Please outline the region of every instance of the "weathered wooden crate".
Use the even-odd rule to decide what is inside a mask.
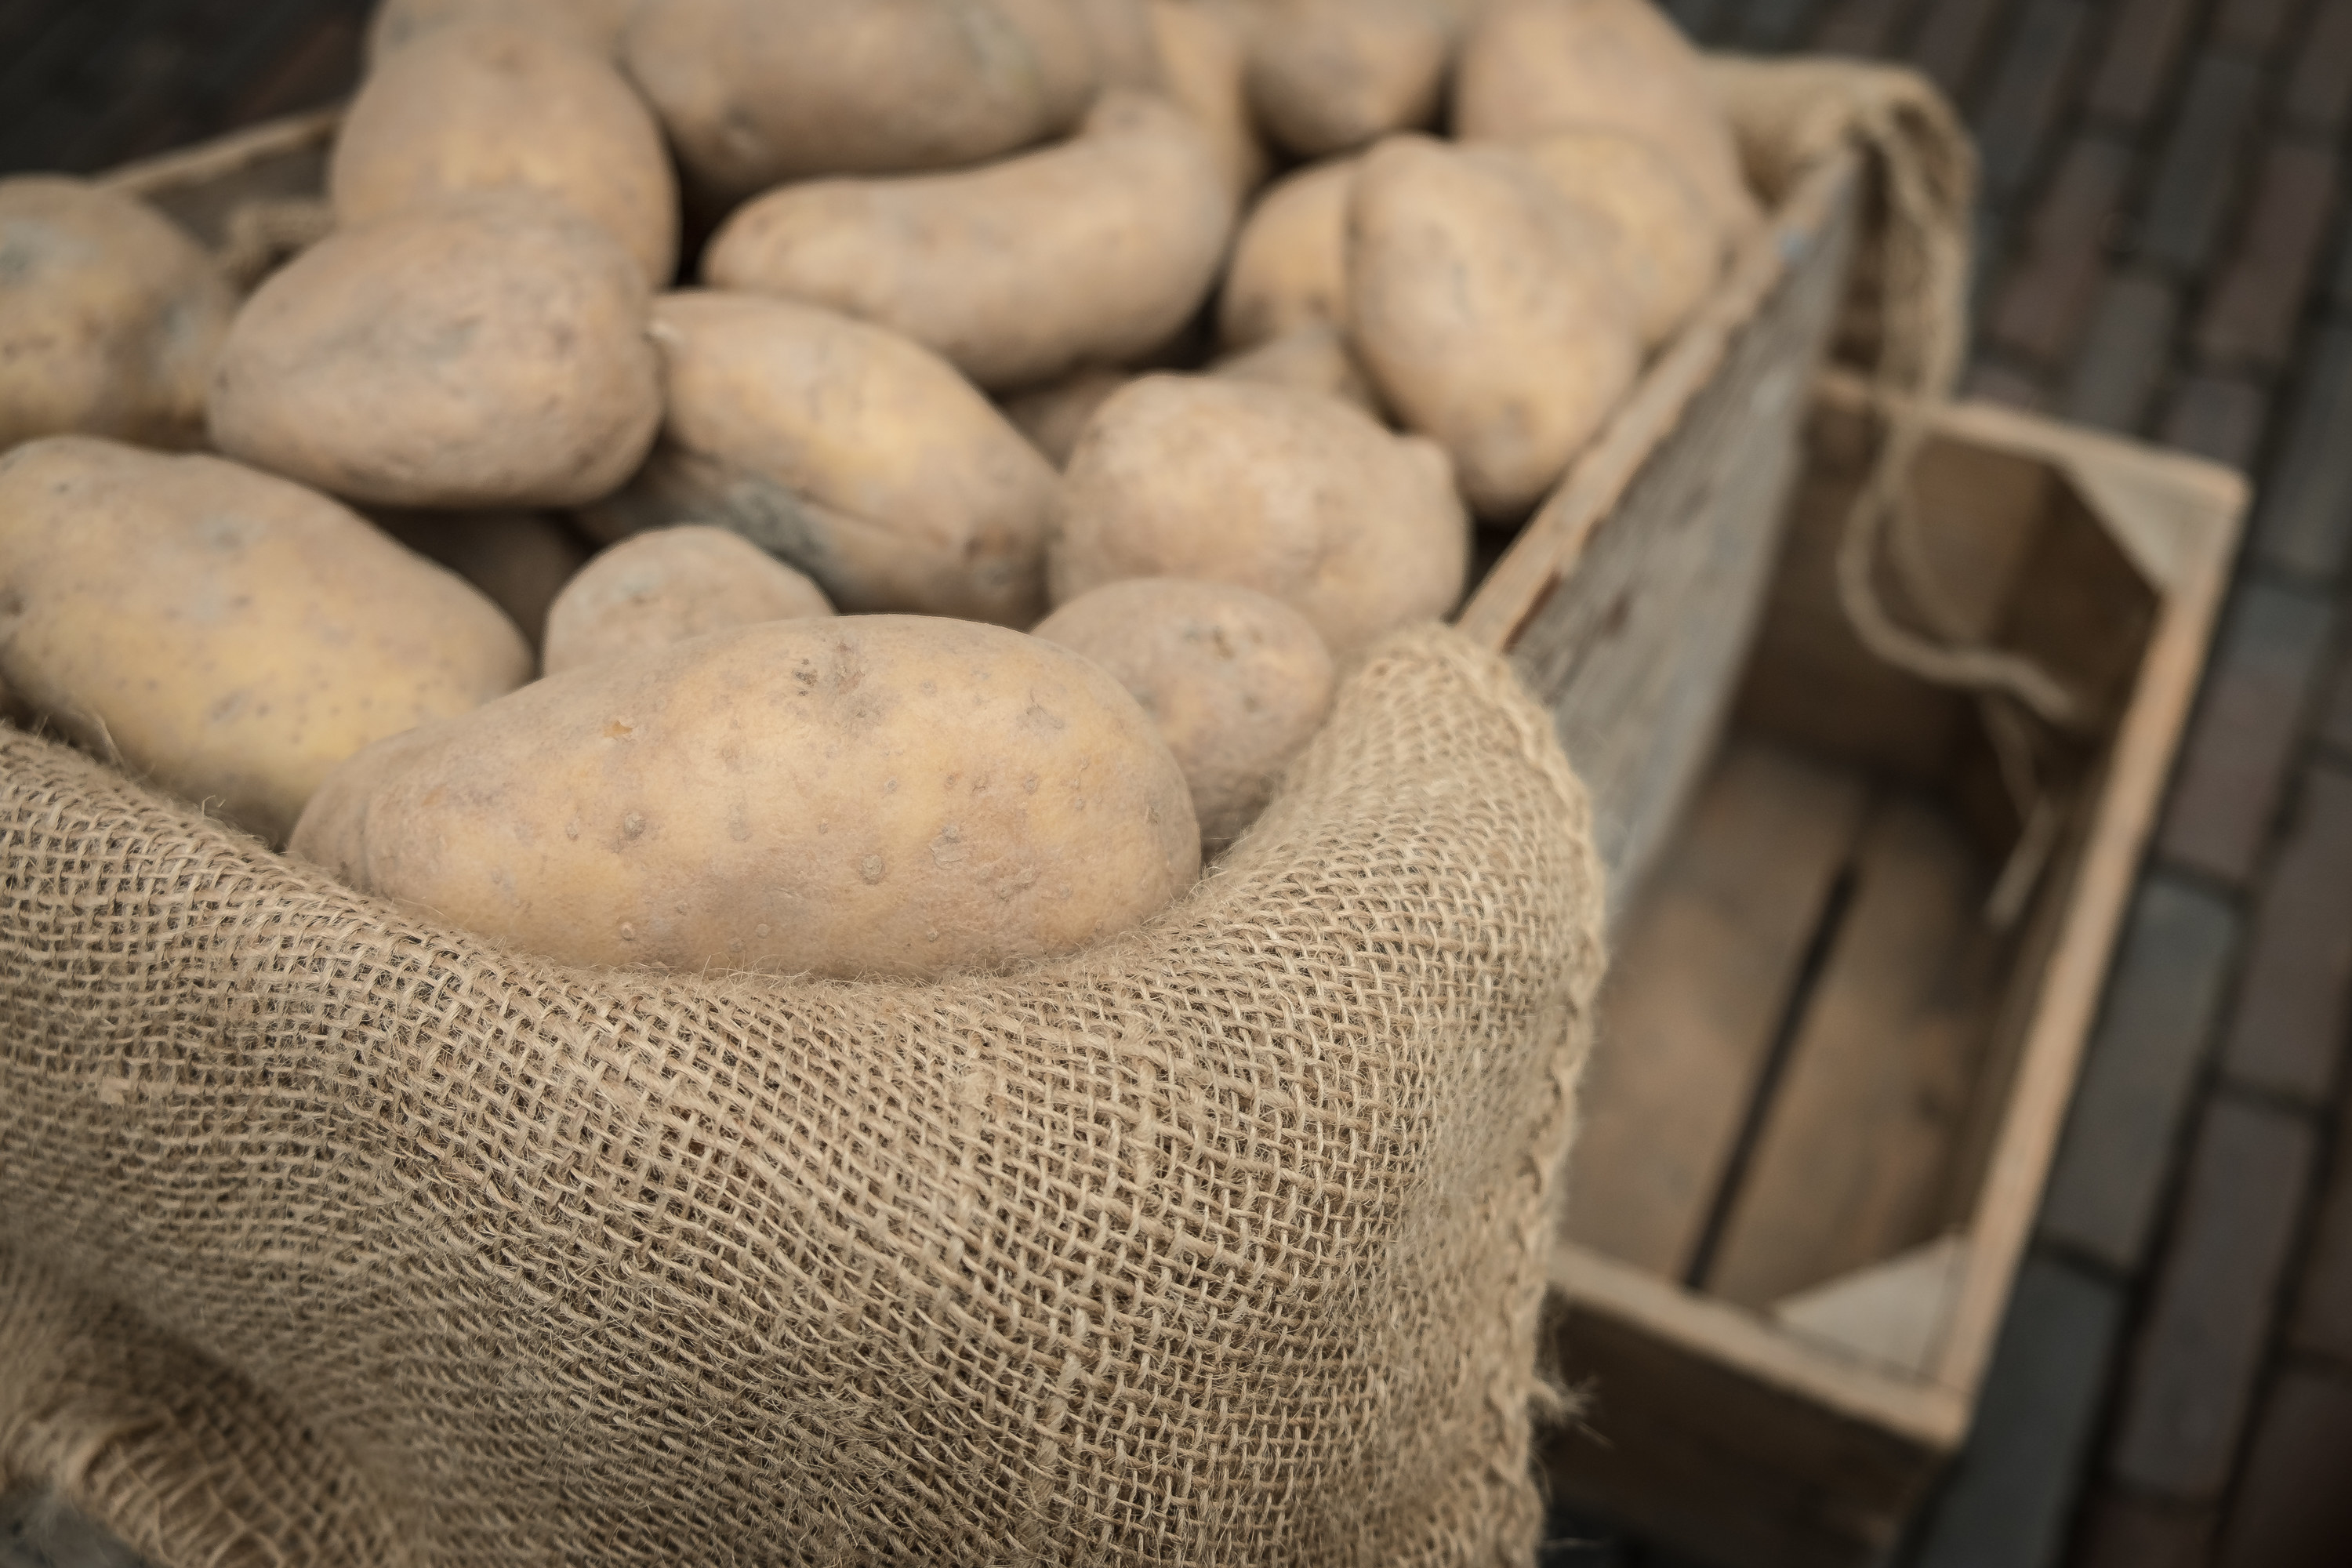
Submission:
[[[2029,653],[2097,705],[2093,733],[2043,743],[2033,790],[2006,788],[1979,702],[1920,682],[1864,652],[1838,605],[1832,561],[1871,439],[1857,384],[1826,377],[1808,432],[1809,465],[1762,627],[1694,810],[1626,919],[1566,1192],[1553,1350],[1591,1401],[1584,1432],[1561,1437],[1549,1458],[1557,1486],[1574,1501],[1706,1559],[1747,1568],[1874,1562],[1965,1435],[2041,1194],[2119,922],[2200,669],[2246,497],[2230,470],[1982,405],[1944,410],[1913,479],[1920,553],[1957,631]],[[2037,796],[2061,803],[2054,852],[2012,924],[1997,929],[1987,905]]]
[[[1812,170],[1733,258],[1721,285],[1652,364],[1612,420],[1522,531],[1486,541],[1487,566],[1460,614],[1460,625],[1488,646],[1507,651],[1553,709],[1562,740],[1591,789],[1614,889],[1632,889],[1686,800],[1717,731],[1756,618],[1795,465],[1803,391],[1820,361],[1843,294],[1857,227],[1859,162],[1843,154]],[[109,181],[157,204],[215,247],[231,245],[234,215],[253,204],[317,196],[340,110],[330,110],[268,124],[117,171]]]

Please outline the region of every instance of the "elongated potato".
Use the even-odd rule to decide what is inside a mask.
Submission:
[[[1247,350],[1220,359],[1208,367],[1211,375],[1277,385],[1341,399],[1378,417],[1381,412],[1379,399],[1343,329],[1327,324],[1308,324]]]
[[[1552,485],[1633,383],[1641,359],[1638,313],[1609,259],[1610,237],[1603,224],[1560,196],[1523,156],[1503,147],[1456,147],[1424,137],[1401,135],[1370,153],[1353,187],[1349,283],[1355,346],[1384,401],[1408,428],[1435,439],[1451,455],[1465,498],[1482,518],[1506,521],[1523,512]]]
[[[1238,202],[1265,184],[1272,160],[1260,137],[1246,99],[1246,26],[1238,7],[1229,0],[1147,0],[1168,96],[1205,131],[1233,197]]]
[[[1556,191],[1609,222],[1611,259],[1635,302],[1643,346],[1654,346],[1671,334],[1706,295],[1721,273],[1726,246],[1714,215],[1666,155],[1650,144],[1618,132],[1597,130],[1559,132],[1528,143],[1519,149]]]
[[[524,189],[553,196],[606,229],[635,257],[652,288],[667,286],[676,269],[679,222],[677,189],[658,127],[609,60],[563,36],[509,22],[470,22],[433,30],[389,60],[366,81],[351,104],[330,160],[329,194],[339,225],[352,227],[433,205],[455,194]]]
[[[1135,378],[1132,372],[1087,367],[1043,386],[1002,399],[1004,415],[1057,468],[1066,465],[1086,426],[1103,402]]]
[[[723,525],[810,574],[845,612],[911,611],[1025,626],[1042,612],[1044,542],[1059,489],[1055,470],[985,398],[934,354],[886,331],[794,301],[692,290],[663,298],[656,310],[664,349],[667,413],[661,444],[631,486],[596,509],[589,522],[604,538],[688,521]]]
[[[1345,659],[1399,626],[1447,615],[1461,595],[1468,559],[1468,527],[1443,452],[1428,442],[1393,436],[1360,411],[1328,396],[1250,382],[1164,374],[1143,377],[1108,400],[1089,425],[1069,463],[1061,522],[1049,554],[1050,585],[1057,606],[1107,583],[1138,577],[1174,577],[1237,584],[1279,598],[1306,616],[1335,656]]]
[[[1084,114],[1101,84],[1095,39],[1073,0],[643,0],[623,45],[625,66],[657,113],[692,184],[707,196],[728,204],[783,182],[835,174],[877,174],[968,166],[1065,132]]]
[[[1287,605],[1253,590],[1228,584],[1151,577],[1110,583],[1075,598],[1038,625],[1032,635],[1076,651],[1114,675],[1150,715],[1187,780],[1206,853],[1229,847],[1264,810],[1284,769],[1319,728],[1330,707],[1336,679],[1332,658],[1309,622]]]
[[[188,235],[143,202],[68,177],[27,176],[0,180],[0,449],[37,436],[80,432],[170,447],[194,446],[202,437],[206,381],[235,309],[233,295],[208,257]]]
[[[1463,41],[1454,83],[1454,123],[1460,139],[1527,142],[1560,130],[1609,128],[1639,137],[1667,153],[1713,212],[1720,233],[1736,238],[1754,228],[1761,215],[1745,182],[1732,131],[1705,77],[1698,54],[1667,17],[1646,0],[1496,0],[1473,21]]]
[[[365,42],[369,66],[374,69],[413,42],[447,26],[476,21],[509,22],[567,37],[609,58],[617,55],[623,30],[638,0],[381,0],[371,20]]]
[[[457,574],[506,612],[533,648],[542,647],[549,609],[567,582],[587,563],[593,552],[579,535],[546,513],[521,510],[451,512],[376,509],[369,514],[372,521],[406,547]]]
[[[1436,117],[1452,54],[1454,30],[1444,12],[1422,0],[1265,0],[1249,46],[1245,89],[1257,121],[1276,145],[1301,158],[1320,158],[1360,148],[1389,133],[1430,126]]]
[[[661,420],[659,363],[646,331],[650,298],[640,269],[614,237],[551,198],[519,194],[468,197],[331,236],[266,281],[238,315],[217,363],[209,408],[213,441],[229,455],[358,500],[387,505],[485,508],[580,505],[612,491],[639,465]]]
[[[1070,951],[1140,922],[1187,889],[1199,870],[1199,834],[1182,776],[1150,720],[1111,676],[1074,654],[1019,633],[940,619],[890,616],[770,623],[700,637],[640,660],[610,661],[542,680],[467,718],[417,730],[354,758],[336,773],[304,816],[291,847],[353,887],[433,911],[434,917],[570,963],[910,977],[1008,964]]]
[[[712,526],[685,525],[634,536],[601,552],[568,584],[550,610],[542,668],[550,676],[609,658],[636,658],[706,633],[770,621],[832,616],[834,608],[813,582],[734,533]]]
[[[703,268],[713,287],[797,298],[886,326],[935,350],[986,388],[1021,388],[1051,380],[1084,363],[1118,364],[1150,351],[1181,329],[1213,285],[1233,225],[1234,205],[1204,133],[1183,111],[1147,94],[1108,92],[1071,142],[980,169],[941,175],[789,185],[740,207],[713,238]]]
[[[1349,202],[1359,159],[1342,159],[1307,166],[1282,178],[1265,192],[1239,228],[1219,303],[1219,339],[1227,349],[1249,348],[1312,324],[1343,324],[1349,318],[1346,298]]]
[[[143,777],[276,841],[282,839],[321,780],[342,759],[388,734],[474,709],[529,679],[531,656],[506,615],[458,578],[394,543],[358,516],[309,489],[207,455],[163,456],[102,440],[68,436],[31,442],[0,458],[0,679],[64,731]]]

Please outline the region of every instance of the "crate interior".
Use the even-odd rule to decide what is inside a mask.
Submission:
[[[2080,699],[2087,719],[2068,731],[2021,717],[2021,709],[1935,687],[1874,658],[1850,631],[1834,586],[1837,542],[1870,441],[1856,414],[1822,408],[1808,429],[1809,471],[1732,721],[1694,807],[1622,928],[1570,1170],[1564,1227],[1570,1240],[1709,1295],[1770,1314],[1793,1331],[1891,1371],[1923,1375],[1934,1367],[1974,1210],[2105,749],[2154,626],[2158,596],[2059,469],[2041,458],[1941,439],[1916,470],[1908,571],[1882,561],[1879,592],[1901,619],[2030,654]]]

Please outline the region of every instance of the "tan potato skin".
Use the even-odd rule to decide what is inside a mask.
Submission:
[[[1220,359],[1208,367],[1211,375],[1276,385],[1340,399],[1378,418],[1383,416],[1377,392],[1367,376],[1344,330],[1328,324],[1307,324],[1256,346]]]
[[[713,287],[796,298],[886,326],[939,353],[982,386],[999,390],[1036,385],[1086,363],[1118,364],[1150,352],[1181,329],[1213,285],[1232,228],[1234,206],[1206,137],[1192,119],[1162,100],[1122,90],[1106,94],[1074,141],[973,171],[892,180],[831,181],[782,187],[740,208],[713,238],[703,268]]]
[[[1205,131],[1234,199],[1240,202],[1265,182],[1272,159],[1259,134],[1246,98],[1246,24],[1237,6],[1223,0],[1148,0],[1153,34],[1159,47],[1167,95]]]
[[[194,446],[202,439],[206,381],[235,309],[234,296],[205,252],[176,225],[141,201],[70,178],[39,175],[0,180],[0,449],[37,436],[79,432],[169,447]]]
[[[1103,402],[1136,378],[1134,372],[1088,367],[1076,371],[1055,382],[1003,398],[1000,404],[1007,418],[1058,468],[1066,466],[1086,426]]]
[[[444,26],[472,21],[509,22],[566,37],[609,59],[617,55],[623,30],[638,0],[382,0],[370,22],[365,47],[370,69],[378,68],[397,52]]]
[[[887,616],[767,623],[698,637],[642,660],[612,661],[542,680],[466,719],[417,731],[351,760],[323,788],[296,832],[291,848],[352,886],[566,963],[917,978],[1066,953],[1140,922],[1187,889],[1199,871],[1199,836],[1183,778],[1149,719],[1110,675],[1062,648],[1003,629],[932,618]]]
[[[165,456],[89,437],[64,437],[27,443],[0,459],[0,678],[66,732],[168,791],[214,806],[228,820],[280,842],[331,768],[362,747],[409,727],[468,711],[529,679],[531,656],[507,616],[457,577],[405,550],[328,498],[209,455]]]
[[[830,617],[835,609],[814,583],[736,534],[711,526],[684,525],[635,536],[603,551],[569,582],[550,611],[541,669],[550,676],[607,659],[637,658],[706,633],[775,620]]]
[[[1385,134],[1430,126],[1436,118],[1451,58],[1454,29],[1443,13],[1422,0],[1267,0],[1249,46],[1246,95],[1260,125],[1276,145],[1300,158],[1321,158],[1362,148]]]
[[[1337,676],[1330,654],[1306,617],[1281,602],[1245,587],[1156,577],[1110,583],[1076,597],[1038,625],[1032,635],[1074,650],[1109,671],[1152,717],[1187,780],[1206,853],[1218,853],[1241,836],[1266,806],[1283,771],[1321,725],[1330,707]]]
[[[1267,188],[1238,228],[1219,304],[1219,340],[1227,350],[1254,347],[1307,325],[1345,323],[1349,196],[1360,160],[1343,159],[1310,165],[1289,174]]]
[[[1526,160],[1507,147],[1458,148],[1426,137],[1401,136],[1383,142],[1368,155],[1353,188],[1349,279],[1353,342],[1384,401],[1406,427],[1433,439],[1451,455],[1465,495],[1481,518],[1506,521],[1522,513],[1549,489],[1632,385],[1642,360],[1636,308],[1610,262],[1606,226],[1563,199]]]
[[[1719,232],[1737,238],[1760,222],[1760,211],[1745,181],[1732,130],[1706,81],[1699,56],[1667,17],[1646,0],[1496,0],[1473,21],[1463,41],[1454,82],[1454,132],[1463,141],[1530,142],[1554,131],[1604,127],[1637,136],[1668,153],[1714,214]]]
[[[881,329],[792,300],[688,290],[658,301],[656,324],[664,346],[667,413],[661,445],[631,486],[596,509],[591,530],[607,537],[688,521],[721,524],[808,574],[845,612],[911,611],[1025,626],[1043,612],[1043,546],[1060,484],[1053,468],[986,399],[935,354]]]
[[[239,312],[216,366],[209,406],[212,439],[224,453],[366,503],[457,508],[555,507],[581,504],[611,492],[638,467],[661,421],[659,361],[646,331],[650,296],[639,268],[614,237],[549,197],[511,194],[467,197],[331,236],[267,280]]]
[[[578,534],[548,514],[521,510],[449,512],[376,509],[370,520],[404,546],[458,574],[505,611],[534,649],[542,646],[549,609],[562,589],[590,558],[593,550]]]
[[[625,65],[665,127],[691,184],[707,197],[730,204],[783,182],[838,174],[881,174],[968,166],[1066,132],[1085,112],[1101,85],[1095,39],[1073,0],[645,0],[626,29]]]
[[[1720,277],[1727,246],[1713,214],[1666,154],[1634,137],[1606,130],[1560,132],[1525,144],[1519,150],[1561,195],[1608,220],[1612,229],[1611,257],[1636,303],[1644,347],[1660,344],[1685,321]]]
[[[557,198],[604,227],[628,248],[654,289],[667,286],[676,271],[679,222],[677,188],[659,128],[610,61],[567,37],[509,22],[470,22],[433,30],[388,60],[366,80],[350,106],[331,158],[327,188],[339,225],[352,227],[429,205],[457,194],[530,190]]]
[[[1121,87],[1148,91],[1165,91],[1166,77],[1146,0],[1073,0],[1092,44],[1101,88]]]
[[[1049,554],[1049,584],[1057,606],[1105,584],[1135,577],[1175,577],[1237,584],[1266,594],[1297,608],[1343,661],[1397,627],[1448,615],[1461,595],[1470,534],[1444,454],[1430,443],[1394,436],[1355,407],[1320,395],[1244,381],[1151,374],[1108,400],[1087,428],[1067,470],[1061,522]]]

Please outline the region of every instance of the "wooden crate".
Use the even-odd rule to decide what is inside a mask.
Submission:
[[[1965,1435],[2041,1194],[2112,947],[2196,686],[2246,499],[2239,476],[2209,465],[1982,405],[1944,410],[1913,480],[1920,549],[1955,628],[2027,652],[2094,700],[2101,720],[2087,735],[2044,744],[2035,790],[2005,788],[1980,705],[1885,667],[1853,639],[1836,599],[1832,560],[1871,437],[1857,384],[1825,377],[1806,437],[1810,463],[1760,634],[1693,813],[1626,920],[1566,1188],[1551,1349],[1591,1401],[1585,1431],[1559,1437],[1548,1459],[1569,1499],[1706,1560],[1747,1568],[1874,1562]],[[1988,900],[2033,800],[2054,786],[2061,829],[2036,892],[2004,930],[1987,918]]]
[[[1636,884],[1687,797],[1718,729],[1759,607],[1795,464],[1803,395],[1834,323],[1854,248],[1861,182],[1858,160],[1840,154],[1810,172],[1730,262],[1723,282],[1653,363],[1598,437],[1521,531],[1482,539],[1482,573],[1458,618],[1485,645],[1507,652],[1553,710],[1562,741],[1592,790],[1615,904]],[[268,124],[116,171],[108,182],[152,201],[216,247],[229,243],[232,216],[245,204],[317,196],[340,110],[328,110]]]

